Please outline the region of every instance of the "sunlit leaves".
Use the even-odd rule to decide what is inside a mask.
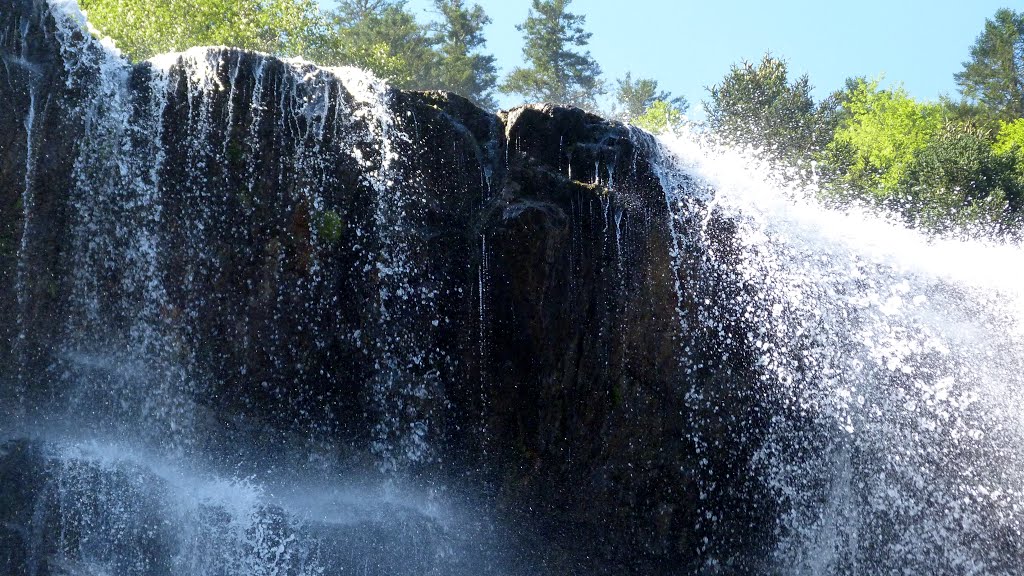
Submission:
[[[903,177],[915,154],[937,135],[944,124],[941,105],[914,101],[902,87],[886,90],[880,89],[877,81],[869,82],[860,78],[843,96],[844,119],[838,128],[829,146],[834,153],[849,155],[850,162],[844,179],[860,188],[880,196],[890,195]]]
[[[998,154],[1015,156],[1016,161],[1016,166],[1020,175],[1024,177],[1024,118],[1019,118],[1011,122],[1002,121],[993,146],[993,150]]]
[[[435,8],[440,12],[441,18],[432,28],[440,60],[435,72],[437,87],[455,92],[468,98],[479,106],[489,109],[495,108],[494,93],[497,82],[497,70],[494,56],[481,52],[487,43],[482,29],[491,21],[479,5],[467,6],[463,0],[434,0]]]
[[[623,78],[616,80],[617,87],[615,93],[615,115],[623,121],[631,121],[645,114],[657,101],[664,101],[680,113],[685,113],[689,105],[684,97],[673,97],[669,92],[659,90],[658,81],[650,78],[638,78],[634,80],[631,73],[627,72]]]
[[[263,0],[257,1],[207,0],[164,0],[160,2],[141,0],[81,0],[81,6],[86,11],[93,26],[116,41],[117,46],[134,60],[142,60],[163,52],[178,51],[199,45],[226,45],[286,56],[297,56],[307,52],[323,32],[325,23],[314,0]]]
[[[654,134],[674,131],[681,127],[685,120],[683,110],[671,102],[664,100],[656,100],[641,114],[630,121],[635,125]]]
[[[982,222],[989,228],[1001,228],[1015,223],[1024,195],[1024,184],[1014,172],[1014,157],[1012,153],[998,153],[985,133],[966,124],[949,124],[919,149],[908,166],[899,185],[898,207],[915,223],[931,229],[941,230]]]
[[[351,65],[369,69],[398,87],[408,89],[419,89],[434,87],[432,72],[436,67],[439,58],[433,47],[435,43],[426,30],[405,7],[403,2],[389,2],[378,0],[369,2],[346,2],[335,12],[331,14],[329,34],[324,38],[315,60],[325,65]]]

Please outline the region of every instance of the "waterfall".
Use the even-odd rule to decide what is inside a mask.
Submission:
[[[19,353],[18,365],[25,365],[24,353],[28,315],[27,309],[29,300],[27,288],[27,269],[26,265],[31,238],[34,196],[33,191],[33,171],[35,159],[35,148],[33,139],[36,110],[36,96],[34,87],[29,86],[29,109],[24,122],[26,134],[26,142],[24,188],[21,199],[22,209],[22,226],[17,255],[16,287],[17,309],[16,346]],[[24,375],[19,372],[17,379],[19,388],[23,386]]]
[[[73,0],[7,0],[0,14],[0,110],[0,362],[0,397],[18,406],[0,413],[0,572],[16,574],[202,575],[451,574],[1014,574],[1024,553],[1024,427],[1018,410],[1024,397],[1024,250],[1014,244],[966,237],[928,237],[866,209],[828,207],[770,167],[691,134],[662,139],[576,109],[531,104],[493,115],[452,94],[398,91],[366,72],[227,48],[195,48],[131,65],[107,40],[96,39]]]
[[[707,330],[729,334],[718,351],[722,365],[751,350],[759,382],[750,384],[770,411],[768,426],[749,468],[779,507],[779,539],[772,559],[773,571],[788,574],[933,573],[1016,574],[1024,547],[1024,455],[1020,406],[1024,396],[1024,343],[1022,339],[1024,250],[1015,245],[960,238],[931,238],[861,208],[828,209],[751,157],[705,144],[693,134],[661,140],[662,172],[675,218],[691,223],[682,232],[700,260],[703,286],[686,289],[706,295],[708,308],[684,315]],[[736,434],[753,426],[739,421]]]
[[[79,441],[51,438],[45,453],[33,455],[28,445],[4,445],[0,455],[43,468],[38,473],[47,480],[35,490],[28,528],[34,542],[23,564],[28,575],[53,573],[54,569],[74,574],[118,574],[128,576],[176,575],[204,576],[288,574],[298,576],[330,574],[476,574],[499,568],[501,559],[486,549],[487,524],[451,503],[400,485],[380,486],[350,478],[347,483],[322,484],[287,477],[256,479],[218,476],[181,459],[169,460],[144,450],[108,441]],[[16,484],[7,486],[13,497],[26,498],[34,488]]]
[[[337,338],[330,311],[338,303],[337,281],[324,271],[324,259],[337,260],[337,245],[351,236],[349,261],[362,286],[374,287],[367,315],[374,320],[350,330],[351,345],[372,359],[373,394],[379,417],[372,444],[382,469],[395,470],[429,460],[432,413],[443,390],[446,357],[426,343],[432,330],[447,322],[433,304],[444,284],[414,259],[426,248],[413,229],[424,218],[416,174],[406,174],[398,145],[407,145],[406,124],[417,120],[395,117],[390,108],[390,87],[359,69],[321,69],[300,60],[282,62],[238,50],[197,48],[132,67],[117,51],[81,34],[85,21],[73,4],[55,3],[53,13],[68,85],[81,93],[68,112],[82,121],[84,136],[76,151],[71,196],[71,313],[66,320],[61,377],[67,379],[65,397],[72,412],[106,410],[115,422],[147,422],[148,433],[170,447],[194,440],[195,398],[207,394],[201,344],[210,335],[199,328],[212,314],[228,317],[218,336],[248,341],[245,302],[230,291],[240,289],[268,311],[261,329],[270,332],[269,362],[289,381],[323,376],[301,361],[298,343],[321,349]],[[337,194],[339,169],[352,165],[367,176],[361,184],[371,196],[370,220],[361,221]],[[23,244],[29,241],[35,93],[29,107]],[[229,271],[260,257],[266,258],[273,275],[233,284]],[[257,382],[275,402],[301,402],[277,382]],[[19,283],[28,264],[23,245],[19,259]],[[279,148],[263,149],[267,134],[272,132]],[[308,414],[312,422],[330,422],[320,414]],[[250,378],[243,360],[240,384]]]
[[[456,490],[443,495],[409,470],[430,463],[449,360],[431,338],[450,321],[434,302],[451,284],[424,266],[427,241],[419,234],[430,209],[419,192],[424,176],[408,168],[407,151],[418,119],[394,114],[388,85],[357,68],[318,68],[310,63],[223,48],[197,48],[132,66],[112,47],[91,37],[74,1],[51,0],[40,18],[21,20],[23,57],[28,63],[28,35],[55,39],[67,95],[54,105],[81,127],[81,138],[73,143],[68,188],[59,192],[67,211],[66,250],[54,290],[67,286],[67,313],[60,316],[52,363],[23,386],[47,390],[31,417],[1,422],[7,434],[28,435],[43,446],[0,440],[0,482],[5,493],[0,529],[0,565],[30,576],[53,573],[147,575],[481,574],[503,572],[494,525],[486,514],[468,514],[473,500]],[[39,258],[33,254],[40,125],[44,95],[28,84],[23,188],[15,271],[16,353],[31,333],[29,279],[41,274]],[[368,455],[345,461],[316,443],[344,430],[349,388],[335,385],[337,397],[324,397],[330,383],[366,378],[373,431],[353,435]],[[285,424],[309,432],[304,439],[247,426],[232,434],[211,435],[222,410],[274,412],[273,405],[296,416]],[[328,362],[308,362],[309,350],[354,357],[362,372],[330,374]],[[237,395],[213,393],[212,382],[234,385]],[[35,487],[20,483],[17,468],[33,472]],[[350,300],[357,316],[337,313],[342,299]],[[275,455],[272,442],[287,442],[285,454]],[[357,183],[338,180],[352,173],[364,175]],[[23,519],[15,515],[21,505],[33,507]]]

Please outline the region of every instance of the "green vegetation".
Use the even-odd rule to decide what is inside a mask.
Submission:
[[[440,60],[436,73],[437,87],[461,94],[483,108],[492,109],[497,107],[494,97],[494,91],[497,84],[497,69],[494,56],[481,53],[486,43],[482,29],[491,21],[480,6],[467,7],[462,0],[434,0],[435,7],[443,17],[433,28]]]
[[[710,99],[704,103],[709,128],[732,144],[761,147],[771,159],[795,161],[808,156],[812,151],[821,149],[831,135],[833,106],[831,100],[816,105],[811,95],[811,83],[806,75],[790,82],[786,62],[766,54],[758,65],[746,62],[733,66],[722,82],[709,88]]]
[[[1008,9],[999,9],[993,19],[986,21],[984,30],[970,50],[971,59],[964,63],[964,70],[954,76],[966,99],[978,102],[1000,119],[1011,120],[1024,117],[1024,13],[1017,13]]]
[[[814,175],[829,200],[867,202],[899,212],[910,224],[937,231],[980,225],[1019,236],[1024,205],[1024,13],[1002,8],[984,24],[956,78],[960,99],[944,97],[936,103],[915,100],[898,84],[884,88],[878,80],[855,77],[822,101],[814,101],[809,77],[790,78],[788,63],[767,53],[758,63],[742,62],[732,67],[721,81],[708,89],[705,128],[730,144],[755,148],[771,160],[800,168],[796,174]],[[598,63],[587,50],[591,35],[585,28],[586,16],[568,12],[573,0],[533,0],[527,19],[516,28],[524,35],[524,62],[499,83],[495,58],[486,53],[485,27],[491,22],[483,9],[467,0],[433,0],[433,21],[421,23],[403,0],[337,0],[333,10],[322,11],[315,0],[79,0],[93,24],[135,60],[196,45],[229,45],[284,56],[304,56],[325,65],[361,65],[400,88],[450,90],[486,108],[495,109],[497,92],[597,111],[606,86]],[[657,80],[624,74],[607,100],[612,116],[653,132],[675,131],[684,123],[688,102],[659,88]],[[318,223],[321,237],[330,242],[342,228],[341,219],[326,213]]]
[[[121,50],[135,60],[145,59],[162,52],[182,50],[197,45],[227,45],[282,55],[293,56],[305,53],[321,33],[323,23],[317,13],[315,0],[262,0],[258,2],[240,2],[236,0],[166,0],[159,2],[140,0],[80,0],[80,7],[86,11],[92,24],[114,39]]]
[[[482,54],[486,44],[482,28],[490,21],[478,5],[469,6],[462,0],[434,0],[439,20],[422,25],[407,8],[405,0],[341,0],[334,11],[321,12],[316,0],[169,0],[154,3],[148,0],[79,0],[94,27],[114,39],[119,48],[135,61],[197,45],[223,45],[260,51],[279,56],[303,56],[325,65],[353,65],[365,68],[403,89],[444,89],[458,93],[485,107],[493,107],[497,76],[493,56]]]
[[[655,79],[640,78],[634,81],[631,73],[627,72],[624,78],[617,80],[616,101],[616,117],[625,122],[630,122],[653,133],[657,133],[674,130],[682,125],[685,113],[689,105],[684,97],[674,97],[669,92],[658,90],[658,83]]]
[[[902,203],[896,206],[910,222],[936,230],[946,230],[978,223],[990,228],[1000,229],[1015,226],[1024,193],[1024,181],[1015,170],[1015,157],[1011,154],[1001,154],[993,148],[991,139],[983,132],[965,124],[950,123],[926,142],[916,153],[905,169],[898,185]]]
[[[826,146],[833,160],[843,158],[842,181],[882,197],[891,195],[917,153],[941,131],[943,126],[943,112],[938,104],[919,103],[909,97],[903,89],[880,90],[878,81],[869,82],[858,78],[838,97],[842,102],[841,120]]]
[[[1019,118],[1011,122],[1000,121],[1000,127],[994,142],[993,149],[996,153],[1006,155],[1013,155],[1016,159],[1017,168],[1024,175],[1024,118]]]
[[[328,31],[319,43],[313,60],[326,65],[353,65],[371,70],[400,88],[417,89],[432,87],[433,81],[431,73],[438,59],[433,47],[434,42],[427,31],[417,23],[415,18],[405,7],[405,3],[380,0],[348,0],[339,3],[338,9],[328,15]]]
[[[1020,236],[1024,203],[1024,14],[1001,8],[984,27],[960,73],[955,75],[962,100],[945,97],[937,103],[914,100],[900,85],[883,89],[878,81],[851,77],[843,88],[821,102],[814,102],[806,75],[790,82],[785,63],[767,55],[757,66],[746,62],[732,68],[721,82],[709,89],[709,98],[704,104],[710,129],[726,142],[759,148],[770,158],[804,166],[813,165],[822,185],[822,195],[833,200],[867,202],[899,213],[910,225],[938,232],[981,227],[996,233]]]
[[[528,66],[515,68],[501,86],[503,92],[520,95],[528,100],[573,105],[588,109],[596,109],[596,96],[604,92],[600,67],[588,52],[575,51],[588,45],[591,34],[584,30],[585,17],[567,12],[572,0],[532,0],[532,7],[525,22],[517,27],[524,35],[525,45],[523,53]]]
[[[631,123],[654,134],[677,131],[683,124],[685,110],[670,101],[658,99],[651,103],[642,114],[631,119]]]
[[[316,230],[318,238],[323,244],[330,245],[335,244],[340,240],[345,229],[345,225],[340,215],[336,212],[332,210],[325,210],[317,216],[316,223]]]

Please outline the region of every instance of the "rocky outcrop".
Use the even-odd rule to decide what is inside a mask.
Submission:
[[[657,172],[655,143],[647,135],[575,109],[531,104],[492,116],[454,94],[397,92],[354,70],[326,70],[237,50],[203,49],[129,67],[86,36],[76,18],[36,0],[16,0],[1,9],[0,132],[0,350],[8,399],[26,414],[102,414],[91,426],[138,430],[158,445],[217,454],[253,435],[287,449],[286,438],[302,437],[331,445],[342,459],[397,474],[477,485],[494,515],[519,530],[521,544],[549,574],[754,572],[770,546],[770,510],[762,510],[747,468],[763,418],[743,385],[753,368],[749,359],[719,360],[721,333],[688,332],[686,320],[716,285],[675,239],[687,224],[671,217]],[[8,568],[23,574],[24,551],[6,547]],[[20,515],[21,499],[3,499],[5,515]]]

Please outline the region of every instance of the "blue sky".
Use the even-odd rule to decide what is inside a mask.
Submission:
[[[959,71],[972,43],[999,7],[1023,8],[1005,0],[855,0],[851,2],[820,1],[712,0],[694,1],[662,0],[574,0],[569,11],[587,16],[587,30],[593,33],[589,49],[603,69],[609,83],[631,70],[635,76],[656,78],[664,88],[691,101],[691,114],[699,117],[699,102],[706,98],[705,87],[720,81],[732,63],[745,60],[757,61],[767,51],[788,61],[793,75],[808,73],[818,99],[842,86],[846,77],[858,75],[883,76],[888,83],[902,82],[911,95],[920,99],[936,99],[942,94],[956,95],[953,73]],[[522,63],[522,37],[514,27],[527,17],[530,0],[476,0],[493,20],[487,32],[488,50],[496,56],[503,73]],[[431,0],[409,0],[408,7],[424,20],[430,18]],[[499,102],[507,107],[519,102],[504,96]],[[320,0],[325,7],[333,7],[333,0]]]

